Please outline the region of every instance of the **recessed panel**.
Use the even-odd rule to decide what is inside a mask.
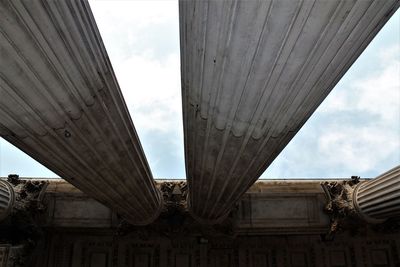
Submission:
[[[372,265],[375,267],[383,267],[390,266],[389,254],[388,251],[387,251],[383,249],[378,249],[376,250],[371,250],[371,255]]]
[[[189,254],[176,254],[175,257],[175,267],[190,267],[191,265],[191,255]]]
[[[334,250],[329,253],[329,256],[330,266],[335,267],[345,267],[347,266],[346,259],[346,255],[344,251]]]
[[[215,249],[217,250],[212,250],[209,255],[209,262],[208,266],[211,267],[231,267],[233,263],[232,260],[232,255],[231,251],[223,249]]]
[[[308,266],[308,262],[306,253],[304,252],[293,252],[290,254],[291,266],[296,267],[306,267]]]
[[[152,255],[145,253],[138,253],[133,255],[133,266],[131,267],[150,267],[150,256]]]
[[[95,253],[97,252],[90,254],[90,267],[108,267],[108,254],[106,253]]]
[[[267,254],[261,253],[255,253],[253,256],[253,267],[269,267],[268,256]]]

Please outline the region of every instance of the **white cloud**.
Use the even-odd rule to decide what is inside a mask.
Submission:
[[[360,80],[355,86],[357,91],[363,91],[359,100],[358,98],[357,108],[358,110],[372,113],[378,115],[382,118],[384,124],[388,126],[391,124],[395,124],[394,126],[400,127],[400,73],[400,50],[398,45],[395,49],[390,48],[385,51],[385,56],[381,57],[381,62],[382,70],[372,74],[364,80]],[[390,60],[384,59],[389,56]],[[387,52],[391,52],[390,56]]]
[[[17,174],[23,177],[58,177],[57,175],[46,168],[26,154],[6,141],[0,137],[0,176],[6,176],[10,174]]]
[[[115,1],[97,1],[91,0],[90,5],[108,52],[113,64],[118,64],[118,60],[123,60],[135,53],[139,54],[145,57],[157,57],[168,56],[168,53],[177,52],[178,44],[178,33],[179,29],[178,22],[178,1]]]
[[[381,54],[375,71],[371,73],[366,73],[364,77],[358,77],[358,79],[350,81],[346,84],[340,84],[337,86],[344,86],[347,90],[338,90],[334,89],[332,93],[321,107],[320,112],[333,113],[341,111],[356,111],[362,113],[366,112],[372,115],[377,115],[384,121],[377,121],[377,123],[383,123],[387,126],[391,126],[400,127],[399,123],[400,115],[399,106],[400,108],[400,48],[398,44],[385,49],[381,50]]]
[[[321,135],[318,139],[318,155],[325,161],[324,165],[336,166],[335,168],[347,170],[350,173],[364,173],[376,169],[381,160],[389,157],[396,153],[400,149],[399,140],[399,136],[392,132],[388,132],[384,129],[376,127],[364,127],[358,128],[347,125],[342,125],[336,124],[326,129],[326,133]]]
[[[182,105],[181,101],[178,8],[178,1],[98,1],[92,0],[90,4],[91,8],[123,94],[154,176],[159,177],[167,177],[184,178],[183,134],[182,123]],[[56,176],[54,174],[3,140],[0,140],[0,171],[2,176],[14,170],[23,175],[40,176]]]
[[[123,62],[115,65],[115,69],[118,74],[119,84],[123,90],[123,94],[136,126],[140,131],[156,130],[164,132],[170,132],[177,128],[181,125],[181,105],[180,86],[179,57],[175,55],[169,57],[165,64],[155,60],[150,60],[144,57],[137,56],[133,56]]]
[[[348,177],[354,174],[366,177],[374,177],[394,166],[400,164],[400,47],[398,42],[392,45],[366,50],[359,60],[352,67],[310,119],[265,173],[261,177],[322,177]],[[358,71],[366,62],[377,67],[364,72]],[[372,50],[380,51],[377,55],[370,54]]]
[[[154,176],[159,177],[184,177],[183,135],[180,72],[179,32],[178,15],[178,1],[90,1],[93,12],[123,94]]]
[[[104,41],[126,102],[134,120],[136,127],[142,131],[155,130],[166,132],[172,131],[181,125],[180,69],[178,23],[178,1],[91,1],[91,6]],[[171,30],[172,36],[166,36],[165,40],[160,40],[156,43],[150,43],[151,40],[163,35],[164,27],[161,25],[167,25]],[[173,48],[163,52],[161,56],[157,56],[157,49],[163,49],[164,43],[172,43]],[[156,24],[157,28],[151,28]]]
[[[386,41],[373,42],[297,135],[262,177],[314,177],[318,178],[357,175],[373,177],[400,162],[400,47],[398,38],[389,45]],[[184,177],[183,136],[180,89],[178,1],[101,1],[91,0],[90,4],[115,72],[153,172],[155,177]],[[0,172],[3,176],[13,170],[23,175],[44,176],[55,176],[10,145],[0,140]],[[393,36],[393,26],[399,32],[398,23],[389,23],[392,31],[386,30],[391,36],[376,36],[382,40],[388,40]],[[369,67],[363,72],[354,70],[360,70],[366,62]]]
[[[342,111],[351,111],[351,114],[358,113],[369,119],[364,123],[354,123],[350,120],[348,124],[333,124],[326,128],[326,134],[321,135],[318,142],[320,152],[329,163],[349,170],[354,169],[361,172],[373,171],[381,161],[391,157],[399,159],[400,152],[400,67],[399,46],[394,46],[382,51],[377,68],[373,73],[369,73],[364,77],[360,77],[352,84],[343,86],[349,87],[345,90],[341,90],[333,99],[329,99],[324,111],[333,114]]]

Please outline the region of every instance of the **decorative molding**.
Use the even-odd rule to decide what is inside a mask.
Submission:
[[[330,224],[328,232],[323,237],[326,241],[330,241],[334,239],[336,233],[347,230],[353,235],[367,235],[371,232],[380,233],[396,233],[400,231],[400,218],[398,217],[391,218],[388,220],[380,220],[367,217],[363,214],[362,214],[357,206],[356,193],[360,185],[370,182],[372,180],[360,182],[360,177],[356,176],[352,176],[350,180],[327,182],[320,183],[326,195],[327,202],[324,207],[324,211],[330,216]]]
[[[329,223],[329,218],[320,207],[325,204],[325,196],[319,181],[304,180],[300,181],[274,180],[262,180],[258,182],[242,197],[237,206],[228,217],[225,222],[211,226],[198,220],[186,209],[187,205],[185,200],[187,192],[185,181],[179,180],[158,180],[156,187],[164,191],[163,203],[167,203],[163,207],[160,218],[156,223],[167,225],[174,224],[173,228],[179,228],[179,224],[189,225],[192,220],[194,225],[198,225],[204,228],[215,229],[220,228],[221,232],[229,233],[226,222],[231,222],[229,227],[237,234],[295,234],[313,233],[320,234],[324,232]],[[46,191],[45,200],[48,207],[46,217],[45,227],[78,228],[116,228],[123,219],[110,209],[61,179],[51,179]],[[174,187],[177,194],[172,194]],[[281,207],[276,210],[276,206]]]
[[[12,211],[8,218],[0,225],[0,243],[6,243],[13,244],[12,248],[13,254],[9,256],[9,261],[13,263],[13,266],[28,266],[33,252],[40,241],[44,236],[43,225],[46,207],[43,201],[45,192],[49,182],[47,181],[35,181],[19,179],[19,175],[14,174],[9,175],[7,180],[13,187],[15,194],[15,200]]]
[[[364,236],[339,235],[331,242],[323,242],[318,235],[292,235],[280,236],[272,235],[263,237],[250,235],[240,236],[233,238],[217,237],[201,240],[197,237],[187,236],[176,236],[169,238],[162,236],[152,236],[146,241],[133,236],[113,238],[111,233],[107,234],[98,230],[91,232],[60,232],[64,238],[56,239],[53,234],[49,236],[49,240],[54,240],[61,247],[75,247],[64,254],[73,259],[74,263],[67,266],[84,266],[91,267],[108,266],[111,255],[119,257],[112,266],[154,266],[177,267],[199,267],[203,266],[218,267],[226,266],[233,267],[243,266],[250,267],[268,266],[275,267],[290,267],[297,266],[301,267],[322,266],[371,266],[396,266],[400,263],[399,259],[400,239],[399,233],[395,234],[371,234]],[[53,267],[51,259],[59,259],[61,254],[53,250],[44,255],[49,258],[48,265],[32,265],[36,267]],[[94,253],[108,255],[97,262],[91,263],[89,256]],[[113,246],[119,247],[117,252],[111,252]]]
[[[186,181],[179,182],[164,182],[157,185],[161,190],[164,201],[164,207],[162,213],[172,214],[177,213],[181,213],[186,212],[187,208],[187,196],[188,190]]]
[[[152,224],[145,226],[134,226],[125,220],[121,220],[121,222],[117,228],[116,234],[119,236],[136,236],[144,240],[148,240],[153,236],[158,235],[170,238],[189,236],[235,236],[234,227],[233,211],[221,224],[213,225],[203,224],[195,219],[190,213],[187,208],[187,184],[184,180],[179,182],[168,182],[158,183],[157,186],[162,192],[164,200],[164,207],[161,212],[159,218]]]
[[[360,177],[356,176],[352,176],[350,180],[336,181],[330,182],[326,182],[320,183],[326,195],[327,201],[326,205],[324,206],[324,210],[330,217],[330,223],[329,230],[325,237],[328,241],[334,238],[335,233],[345,228],[351,228],[354,230],[362,224],[360,217],[357,210],[354,205],[353,197],[353,193],[356,186],[360,181]]]

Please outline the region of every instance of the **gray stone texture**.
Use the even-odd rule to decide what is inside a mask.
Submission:
[[[216,223],[228,214],[233,205],[259,177],[300,129],[399,6],[399,1],[394,0],[382,1],[367,0],[345,1],[340,0],[294,1],[191,1],[181,0],[180,5],[181,66],[186,169],[189,186],[189,203],[192,214],[202,222]]]
[[[158,215],[162,205],[161,193],[156,189],[152,175],[139,140],[87,1],[37,1],[5,0],[0,3],[0,136],[16,146],[60,176],[105,205],[116,210],[132,223],[145,224],[152,222]]]

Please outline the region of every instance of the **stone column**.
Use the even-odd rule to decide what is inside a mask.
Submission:
[[[180,0],[179,4],[182,91],[186,170],[189,190],[188,203],[191,214],[201,222],[215,224],[223,221],[240,198],[262,174],[291,140],[398,7],[398,1],[391,0],[385,1],[323,1],[190,1]]]
[[[15,199],[14,191],[12,187],[8,182],[0,180],[0,222],[7,217],[10,213],[12,209]]]
[[[400,165],[386,172],[372,180],[363,182],[357,185],[354,191],[353,199],[355,208],[364,219],[372,223],[380,223],[390,218],[399,217],[400,215]]]
[[[122,216],[131,224],[144,225],[155,221],[162,208],[162,196],[155,186],[152,174],[110,62],[99,32],[87,1],[17,1],[7,0],[0,3],[0,136],[14,145],[76,187]]]

